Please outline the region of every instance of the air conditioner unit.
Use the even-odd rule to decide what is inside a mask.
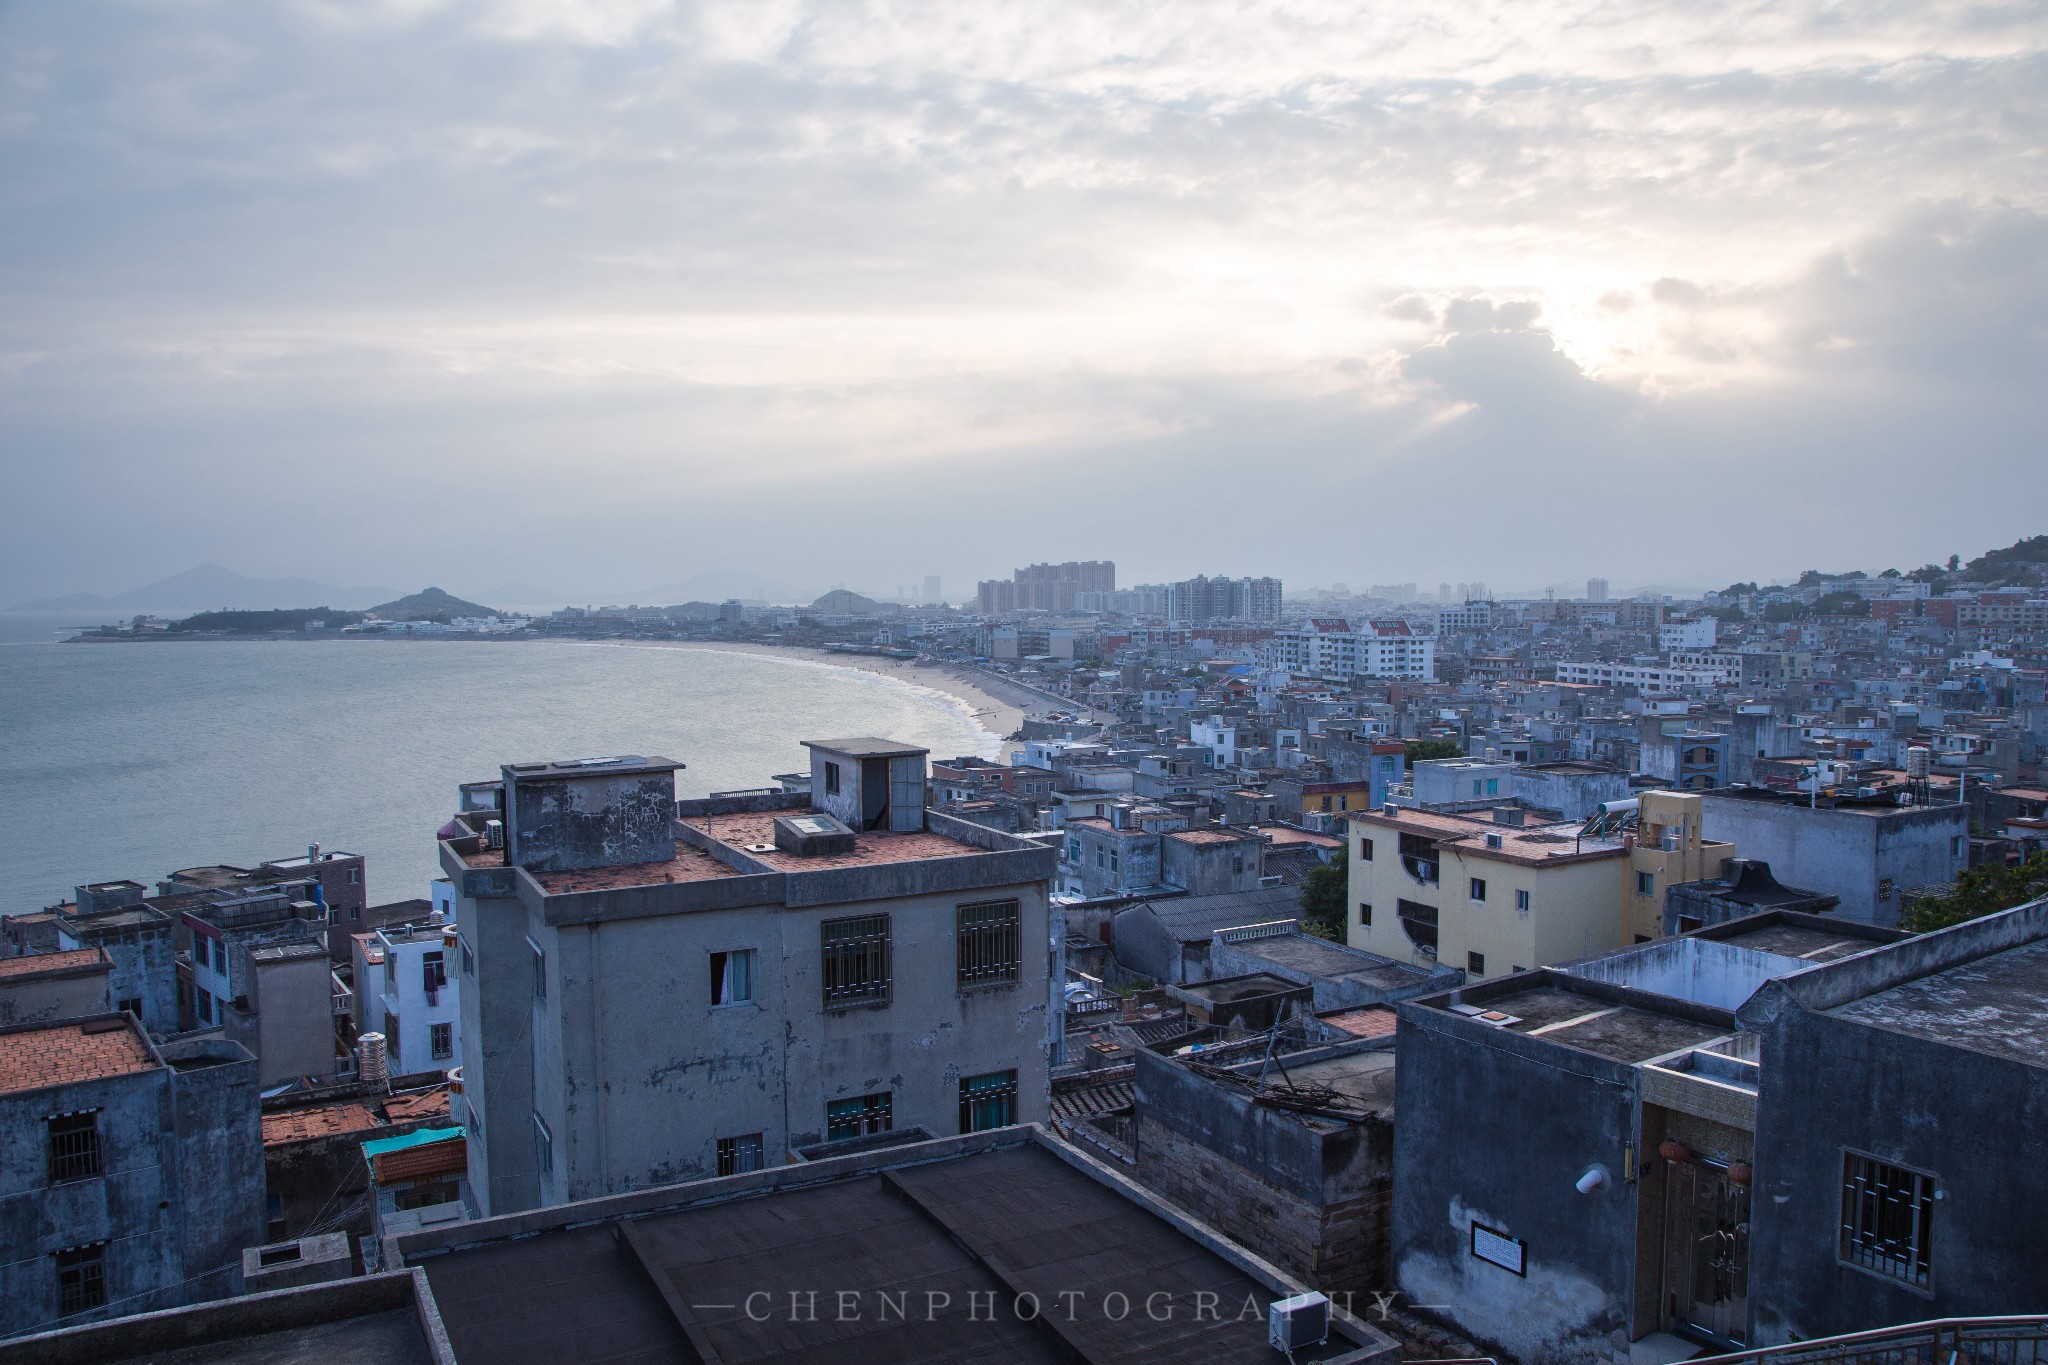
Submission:
[[[1269,1343],[1277,1350],[1287,1353],[1328,1342],[1330,1301],[1320,1293],[1311,1292],[1275,1301],[1269,1307]]]

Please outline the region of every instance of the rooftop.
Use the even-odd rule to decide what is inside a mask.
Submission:
[[[2015,1060],[2039,1068],[2048,1065],[2048,939],[2010,948],[1909,981],[1828,1011],[1836,1017]]]
[[[1529,865],[1536,865],[1566,860],[1622,856],[1627,850],[1619,838],[1580,837],[1581,824],[1574,822],[1519,826],[1500,824],[1487,813],[1484,818],[1473,818],[1401,807],[1393,815],[1383,811],[1354,814],[1353,822],[1434,838],[1439,847],[1454,846],[1462,855]],[[1498,838],[1499,847],[1491,846],[1489,838]]]
[[[0,1093],[16,1093],[110,1078],[152,1070],[161,1064],[128,1015],[11,1030],[0,1034]]]
[[[800,742],[807,748],[855,758],[873,758],[929,755],[929,749],[878,737],[854,737],[829,740],[806,740]]]
[[[384,1121],[362,1100],[349,1100],[312,1107],[277,1110],[264,1113],[261,1117],[262,1142],[266,1148],[286,1144],[373,1130],[384,1125]]]
[[[1768,925],[1738,933],[1717,936],[1718,941],[1736,947],[1747,948],[1817,963],[1831,961],[1870,949],[1876,944],[1865,936],[1838,933],[1781,923]]]
[[[757,850],[755,846],[774,843],[774,824],[776,817],[805,814],[801,809],[692,816],[683,822],[775,871],[792,872],[886,864],[971,855],[982,851],[949,836],[929,831],[894,833],[882,831],[857,831],[853,850],[849,853],[804,855],[779,849]]]
[[[1315,978],[1333,981],[1351,981],[1379,990],[1395,990],[1413,986],[1432,975],[1428,970],[1353,949],[1309,935],[1294,933],[1250,940],[1233,946],[1251,955]]]
[[[1477,1007],[1487,1014],[1510,1017],[1514,1022],[1499,1025],[1504,1029],[1627,1063],[1635,1063],[1728,1036],[1735,1026],[1704,1023],[1679,1014],[1610,1003],[1603,998],[1545,983],[1501,994],[1488,993]],[[1464,1014],[1450,1003],[1456,996],[1444,996],[1427,1001],[1427,1007]]]
[[[1390,1007],[1378,1005],[1317,1016],[1323,1024],[1356,1038],[1375,1038],[1395,1035],[1398,1027],[1398,1013]]]
[[[670,861],[629,864],[562,871],[529,873],[548,895],[578,892],[662,884],[700,882],[745,875],[695,846],[678,840],[674,845],[675,855]],[[502,866],[503,850],[491,850],[498,862]],[[474,858],[464,860],[476,865]]]
[[[23,979],[46,975],[62,974],[103,967],[108,963],[101,949],[94,947],[0,959],[0,979]]]
[[[1151,1211],[1149,1197],[1056,1152],[1045,1139],[1004,1135],[961,1154],[935,1158],[937,1143],[851,1158],[838,1179],[799,1167],[812,1182],[796,1188],[782,1170],[672,1188],[673,1206],[649,1208],[650,1194],[636,1195],[633,1218],[593,1203],[407,1237],[400,1244],[407,1261],[425,1269],[457,1356],[518,1364],[576,1357],[625,1361],[797,1359],[853,1365],[964,1361],[1269,1362],[1264,1306],[1279,1295],[1197,1229],[1178,1227]],[[1117,1310],[1158,1292],[1187,1309],[1168,1316]],[[1022,1319],[1008,1307],[1026,1295],[1067,1309]],[[1255,1304],[1253,1314],[1194,1314],[1197,1293],[1210,1303]],[[1358,1349],[1341,1337],[1296,1359],[1326,1359]],[[814,1290],[822,1312],[786,1311]],[[909,1313],[884,1309],[908,1295]]]
[[[617,755],[611,756],[504,765],[503,773],[515,780],[540,780],[548,778],[666,773],[684,769],[686,764],[659,756]],[[475,787],[488,784],[467,784]]]

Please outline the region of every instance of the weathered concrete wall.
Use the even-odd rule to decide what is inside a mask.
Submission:
[[[105,1013],[112,1009],[108,965],[104,962],[60,972],[0,978],[0,1028]]]
[[[1159,840],[1161,879],[1196,896],[1255,890],[1261,876],[1263,843],[1255,838],[1227,841],[1203,838],[1199,841],[1165,835]]]
[[[1902,894],[1917,887],[1953,881],[1967,864],[1967,810],[1958,804],[1873,813],[1851,809],[1818,809],[1703,793],[1704,833],[1710,840],[1732,842],[1741,858],[1765,860],[1782,883],[1839,897],[1839,915],[1869,923],[1892,926],[1905,906]]]
[[[473,897],[466,892],[458,900],[459,944],[468,946],[475,973],[465,977],[460,995],[464,1122],[467,1129],[469,1180],[481,1214],[486,1215],[534,1206],[537,1194],[530,1115],[533,1103],[533,1018],[538,1007],[533,999],[527,908],[512,894]],[[458,947],[456,971],[463,971],[465,962]]]
[[[1396,1284],[1415,1303],[1432,1305],[1461,1330],[1525,1365],[1628,1359],[1639,1187],[1624,1181],[1625,1151],[1638,1133],[1633,1069],[1617,1062],[1468,1022],[1438,1010],[1404,1003],[1398,1035],[1392,1264]],[[1472,1254],[1475,1223],[1524,1242],[1527,1275],[1519,1275]],[[1611,1177],[1590,1195],[1579,1195],[1573,1185],[1594,1165],[1605,1166]]]
[[[256,1040],[252,1049],[257,1055],[260,1083],[264,1088],[301,1076],[331,1076],[336,1066],[330,961],[326,953],[306,953],[271,961],[262,953],[253,954],[250,1004],[256,1015]]]
[[[507,770],[510,799],[507,834],[510,863],[532,871],[556,871],[664,860],[673,856],[674,774],[631,772],[608,776],[522,778]]]
[[[2042,1067],[1801,1008],[1786,989],[1790,982],[1767,986],[1742,1019],[1761,1035],[1761,1088],[1756,1145],[1755,1217],[1751,1234],[1751,1344],[1763,1345],[1938,1317],[2017,1313],[2048,1300],[2048,1257],[2042,1254],[2039,1230],[2048,1219],[2048,1177],[2032,1135],[2048,1130],[2048,1088]],[[1940,1193],[1930,1234],[1931,1282],[1926,1290],[1838,1261],[1844,1155],[1851,1150],[1931,1174]],[[1860,963],[1864,977],[1889,950]]]
[[[171,1069],[171,1097],[174,1113],[177,1203],[173,1211],[182,1249],[182,1274],[188,1281],[176,1303],[194,1302],[241,1291],[240,1256],[242,1249],[263,1243],[267,1229],[257,1061],[226,1042],[167,1043],[162,1052]],[[313,959],[325,970],[325,955]]]

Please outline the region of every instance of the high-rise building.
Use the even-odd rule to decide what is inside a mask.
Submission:
[[[1587,583],[1586,590],[1586,600],[1590,602],[1607,602],[1609,593],[1609,587],[1608,580],[1601,578],[1590,578]]]
[[[1075,595],[1082,592],[1113,592],[1115,588],[1115,564],[1111,561],[1084,561],[1059,564],[1039,563],[1015,570],[1016,610],[1031,611],[1069,612],[1075,610]]]
[[[1018,611],[1018,588],[1015,580],[983,580],[978,586],[976,601],[977,612],[986,615],[1002,615]]]
[[[1283,594],[1281,579],[1268,577],[1231,579],[1220,577],[1197,576],[1168,586],[1167,616],[1176,623],[1198,623],[1226,620],[1271,621],[1279,619]]]
[[[941,578],[937,575],[929,575],[924,578],[923,597],[923,604],[937,604],[943,600]]]

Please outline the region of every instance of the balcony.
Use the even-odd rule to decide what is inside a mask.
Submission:
[[[354,997],[351,988],[339,978],[338,974],[330,972],[332,1011],[335,1018],[353,1018]]]
[[[1427,860],[1403,854],[1400,858],[1401,865],[1411,878],[1423,885],[1436,886],[1439,882],[1439,863],[1434,860]]]

